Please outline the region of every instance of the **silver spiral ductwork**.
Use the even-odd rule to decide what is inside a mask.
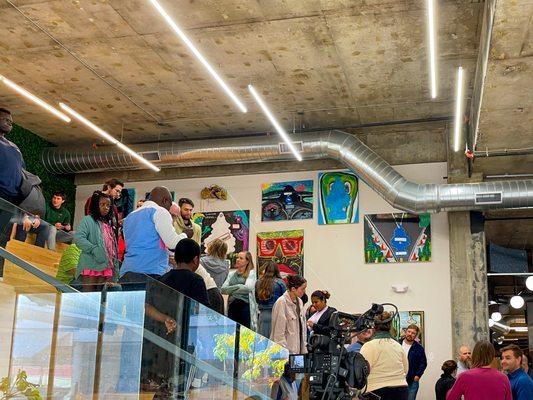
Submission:
[[[501,208],[533,208],[533,180],[496,181],[480,183],[442,184],[418,184],[407,180],[378,155],[356,137],[342,131],[328,131],[292,136],[304,159],[332,158],[341,162],[354,172],[388,202],[398,209],[413,213],[471,210],[481,210]],[[181,167],[279,161],[293,159],[292,155],[283,143],[279,143],[276,137],[261,137],[224,140],[180,142],[176,144],[168,145],[159,144],[136,146],[131,147],[160,167],[177,166]],[[140,168],[139,164],[129,154],[109,150],[85,152],[49,148],[42,153],[42,160],[47,169],[55,173],[77,173],[133,169]]]

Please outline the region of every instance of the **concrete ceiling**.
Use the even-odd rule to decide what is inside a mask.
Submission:
[[[248,114],[241,114],[179,41],[147,0],[10,0],[19,10],[4,0],[0,0],[0,72],[53,104],[63,100],[126,143],[223,137],[271,130],[270,126],[247,93],[246,87],[250,82],[258,89],[288,130],[359,126],[409,120],[421,120],[453,116],[455,71],[458,65],[465,66],[469,76],[467,95],[471,94],[479,43],[483,6],[480,1],[442,0],[438,2],[438,69],[439,97],[432,101],[429,95],[425,0],[160,0],[164,6],[248,106]],[[480,146],[492,148],[518,144],[512,137],[519,134],[520,146],[531,145],[531,74],[531,1],[513,1],[498,10],[480,126]],[[59,145],[88,146],[97,141],[92,133],[74,123],[66,125],[1,86],[0,103],[14,110],[16,122]],[[419,148],[418,137],[411,136],[411,152],[420,155],[418,162],[444,160],[446,152],[445,130],[450,126],[448,121],[419,124],[434,135],[438,158],[432,158]],[[391,153],[391,143],[381,134],[403,131],[397,127],[379,129],[355,129],[380,153]],[[508,158],[476,160],[475,169],[494,173],[517,172]],[[420,136],[424,146],[431,142],[427,134]],[[404,140],[401,153],[408,154],[409,148]],[[412,155],[396,162],[414,162]],[[515,121],[506,125],[502,117]]]
[[[452,115],[454,68],[461,63],[474,71],[477,51],[481,5],[470,1],[443,1],[439,11],[439,99],[429,100],[425,13],[425,1],[297,0],[247,0],[161,1],[251,110],[246,114],[240,113],[181,44],[147,0],[51,1],[23,0],[14,2],[26,16],[37,23],[88,65],[92,72],[5,1],[0,10],[3,22],[0,28],[1,73],[51,102],[64,100],[119,137],[124,126],[124,141],[130,142],[222,136],[245,132],[267,131],[271,128],[246,92],[247,83],[253,83],[288,129],[345,126]],[[68,127],[4,88],[0,88],[2,103],[15,109],[17,122],[60,145],[94,139],[93,135],[75,124]],[[127,96],[154,116],[155,120],[132,103]]]
[[[482,104],[477,146],[479,150],[521,149],[526,148],[533,150],[533,0],[528,0],[497,2],[490,50],[485,89]],[[475,163],[476,168],[487,173],[497,174],[512,171],[516,173],[533,173],[533,155],[517,157],[504,157],[496,161],[492,158],[484,159],[479,158]]]

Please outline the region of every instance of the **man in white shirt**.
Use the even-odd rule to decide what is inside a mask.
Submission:
[[[457,363],[457,375],[470,369],[471,357],[471,351],[469,347],[467,346],[461,346],[459,350],[458,358]]]

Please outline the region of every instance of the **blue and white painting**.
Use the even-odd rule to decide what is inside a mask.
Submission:
[[[318,199],[319,203],[318,212],[318,225],[337,224],[350,224],[359,222],[359,182],[357,177],[352,171],[345,171],[323,172],[318,173],[318,180],[319,194]]]

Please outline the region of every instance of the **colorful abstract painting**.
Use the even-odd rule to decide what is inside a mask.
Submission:
[[[416,325],[420,328],[420,332],[418,336],[419,343],[423,346],[425,346],[425,338],[424,315],[424,311],[400,311],[398,317],[393,320],[393,329],[396,334],[396,338],[399,339],[404,337],[408,326],[412,324]]]
[[[284,231],[260,233],[257,234],[257,265],[260,269],[268,261],[274,261],[278,266],[283,278],[289,275],[303,275],[304,271],[304,234],[303,230],[292,230],[290,231]]]
[[[335,224],[347,224],[359,222],[359,189],[358,178],[353,172],[347,171],[338,171],[334,172],[320,172],[318,175],[318,225]]]
[[[221,239],[228,245],[228,254],[231,260],[234,254],[243,251],[249,250],[249,210],[236,210],[234,211],[228,211],[196,213],[193,217],[193,221],[202,226],[201,246],[203,254],[212,241],[216,239]]]
[[[296,181],[273,183],[262,184],[262,221],[271,221],[290,220],[309,219],[313,218],[313,180],[303,180],[301,181]]]
[[[393,214],[380,214],[366,215],[364,218],[364,239],[365,263],[394,263],[417,262],[426,262],[431,261],[431,237],[430,214],[424,214],[416,215],[405,213],[397,213]]]

